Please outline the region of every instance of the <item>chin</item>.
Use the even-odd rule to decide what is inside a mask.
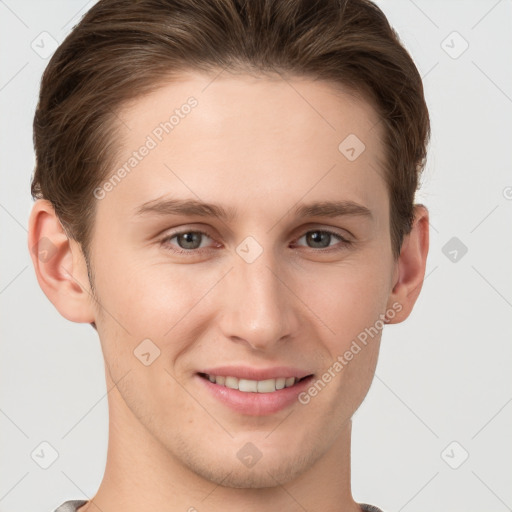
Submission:
[[[232,488],[256,489],[276,487],[294,480],[312,466],[318,457],[302,454],[293,455],[285,451],[284,453],[276,454],[272,456],[262,454],[261,458],[251,467],[247,467],[234,456],[232,462],[228,464],[225,456],[215,462],[208,462],[204,460],[188,459],[186,464],[190,470],[199,476],[217,485]]]
[[[191,468],[203,478],[219,486],[231,488],[256,489],[276,487],[293,479],[295,475],[287,471],[284,475],[282,470],[278,471],[261,467],[258,469],[254,468],[250,469],[236,467],[230,471],[225,468],[222,471],[214,470],[210,468]],[[295,474],[298,468],[294,468]]]

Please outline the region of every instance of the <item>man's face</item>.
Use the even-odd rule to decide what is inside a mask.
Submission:
[[[120,112],[123,153],[112,173],[134,158],[114,185],[103,188],[99,196],[90,253],[98,302],[96,320],[109,377],[118,384],[113,409],[122,428],[136,430],[141,424],[162,447],[162,453],[209,480],[233,487],[269,487],[302,474],[324,455],[350,426],[350,419],[368,391],[377,361],[382,316],[391,306],[390,298],[396,266],[390,249],[389,200],[382,176],[383,149],[377,115],[367,104],[322,82],[260,78],[222,74],[216,78],[192,73],[131,104]],[[258,370],[289,367],[289,372],[314,376],[289,388],[269,393],[244,392],[214,383],[200,374],[226,366]],[[157,200],[192,201],[217,205],[233,216],[224,218],[192,212],[178,213],[170,207],[155,207]],[[303,205],[327,202],[345,203],[344,215],[296,215]],[[362,332],[374,326],[366,341],[348,362],[344,355]],[[331,379],[314,394],[307,390],[331,368]],[[260,389],[272,389],[272,381],[260,385]],[[165,124],[174,113],[172,128]],[[220,378],[231,374],[219,369]]]

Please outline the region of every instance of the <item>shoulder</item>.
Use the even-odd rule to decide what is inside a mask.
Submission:
[[[87,503],[87,500],[68,500],[58,507],[54,512],[76,512],[78,508]]]
[[[368,504],[363,503],[359,503],[359,505],[361,508],[363,512],[385,512],[376,506]]]

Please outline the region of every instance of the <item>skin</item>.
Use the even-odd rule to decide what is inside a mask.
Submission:
[[[91,263],[97,301],[93,300],[85,260],[78,244],[66,236],[49,202],[38,199],[30,216],[29,247],[45,236],[55,245],[55,254],[47,262],[32,255],[37,278],[43,291],[66,319],[96,324],[104,356],[109,410],[109,442],[105,474],[97,494],[79,510],[108,512],[149,510],[268,511],[360,511],[350,490],[350,452],[351,418],[363,400],[373,379],[380,343],[380,332],[306,405],[297,403],[267,416],[250,416],[231,410],[208,393],[194,374],[204,368],[227,364],[265,367],[289,364],[320,376],[346,351],[357,336],[398,303],[402,309],[388,323],[402,322],[410,313],[422,286],[428,249],[428,211],[417,205],[413,230],[406,236],[398,260],[392,257],[389,221],[389,200],[382,174],[382,126],[370,104],[325,82],[222,73],[216,77],[192,72],[120,110],[120,166],[153,130],[192,95],[199,103],[105,198],[98,200],[91,249]],[[211,217],[134,214],[138,206],[164,196],[194,199],[236,209],[236,215],[230,222]],[[326,200],[353,201],[369,209],[372,215],[296,218],[292,209],[299,204]],[[355,134],[367,147],[355,161],[349,161],[337,148],[349,134]],[[150,366],[144,366],[132,352],[147,337],[162,351]],[[235,250],[247,236],[253,236],[264,252],[249,264]],[[236,453],[249,441],[263,454],[251,469],[241,463]],[[178,236],[161,242],[167,236],[199,229],[208,232],[192,250]],[[353,243],[347,244],[333,236],[320,245],[310,233],[330,229]],[[190,251],[182,256],[171,249]]]

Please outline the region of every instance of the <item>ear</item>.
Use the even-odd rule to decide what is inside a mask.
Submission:
[[[422,288],[425,274],[426,262],[429,246],[429,217],[428,210],[422,205],[415,205],[415,214],[412,228],[409,234],[405,236],[396,266],[393,289],[388,299],[388,310],[394,304],[396,313],[394,317],[388,319],[387,323],[399,323],[405,320],[410,314]],[[396,308],[396,304],[401,305],[401,309]]]
[[[85,258],[79,244],[75,241],[68,238],[50,202],[43,199],[38,199],[33,206],[29,219],[28,246],[38,282],[44,293],[62,315],[67,319],[74,322],[94,323],[94,301],[90,286]]]

